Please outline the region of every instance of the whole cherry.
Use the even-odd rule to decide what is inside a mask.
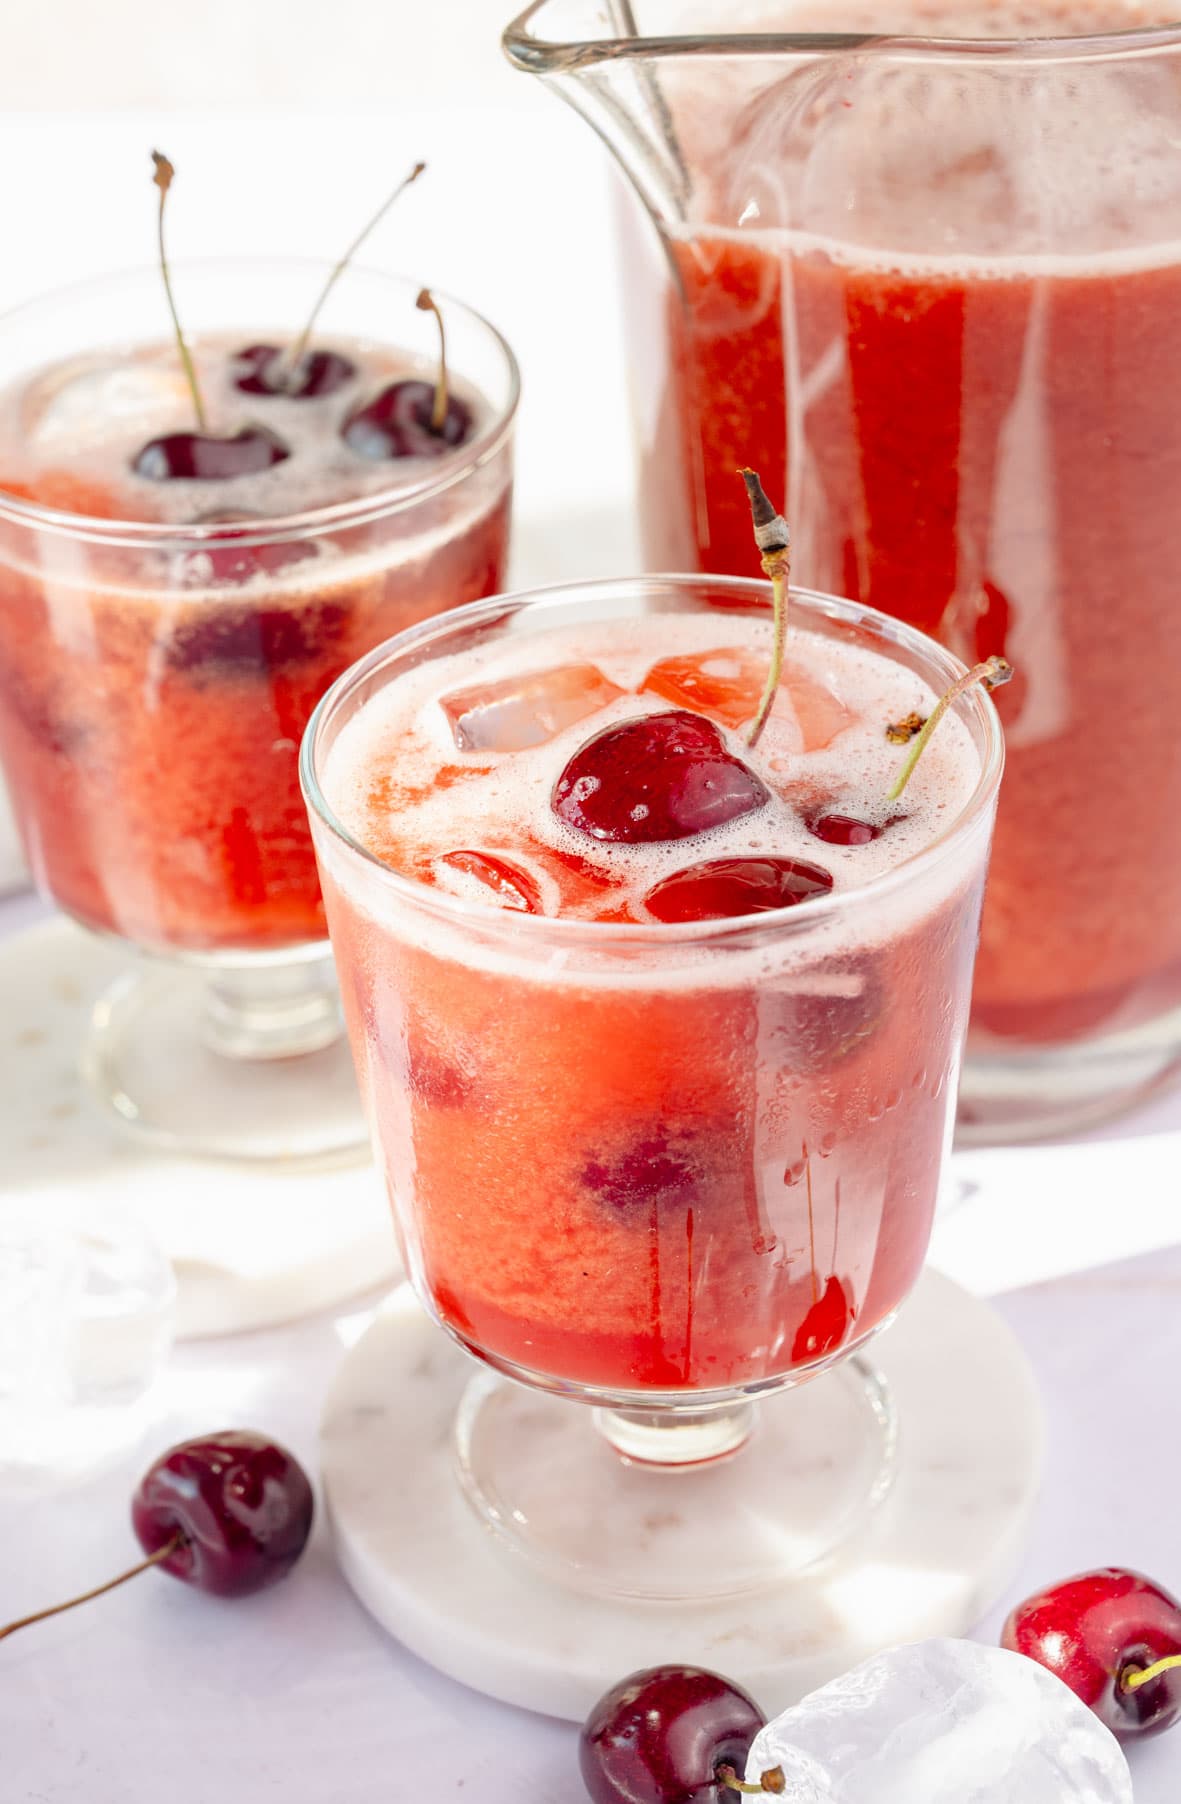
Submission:
[[[434,384],[418,379],[403,379],[385,387],[373,400],[351,412],[341,428],[343,439],[357,454],[374,461],[415,457],[435,458],[462,444],[471,433],[473,422],[472,410],[450,393],[446,357],[446,337],[442,314],[430,291],[423,288],[417,297],[416,308],[434,315],[439,339],[439,374]]]
[[[153,1462],[136,1487],[132,1502],[132,1527],[147,1557],[115,1578],[79,1596],[0,1627],[0,1638],[104,1594],[155,1565],[189,1584],[219,1596],[244,1596],[267,1587],[284,1578],[304,1550],[313,1522],[314,1498],[308,1477],[295,1457],[265,1435],[246,1430],[227,1430],[176,1445]]]
[[[258,426],[246,426],[231,434],[211,433],[194,362],[177,311],[165,247],[164,224],[167,197],[176,173],[167,156],[153,150],[153,180],[158,192],[158,250],[161,273],[178,351],[192,399],[197,431],[174,432],[154,439],[145,444],[132,461],[133,472],[149,480],[224,480],[254,474],[286,459],[291,453],[277,434]]]
[[[229,435],[185,431],[169,434],[150,441],[139,451],[131,466],[137,475],[153,481],[189,480],[220,481],[256,474],[285,460],[291,453],[281,437],[263,426],[244,427]]]
[[[1102,1568],[1077,1575],[1019,1603],[1003,1626],[1002,1645],[1032,1658],[1059,1676],[1110,1730],[1123,1737],[1163,1731],[1181,1717],[1181,1602],[1143,1575],[1124,1568]]]
[[[878,824],[838,812],[821,810],[805,816],[805,824],[810,834],[826,843],[849,847],[861,846],[873,842],[889,827],[899,823],[906,817],[900,814],[893,815]]]
[[[357,375],[357,366],[343,354],[329,350],[306,351],[294,365],[290,354],[274,344],[258,343],[245,347],[233,356],[233,385],[241,392],[256,396],[282,397],[290,399],[316,399],[333,394],[346,386]]]
[[[710,720],[682,709],[641,716],[604,729],[586,742],[573,754],[556,782],[551,801],[552,811],[567,825],[602,842],[647,843],[673,840],[698,834],[765,806],[770,794],[760,778],[728,749],[719,728]]]
[[[453,396],[448,399],[442,426],[436,430],[432,423],[436,386],[422,379],[404,379],[384,387],[370,402],[350,413],[342,428],[342,437],[354,452],[371,461],[394,460],[411,457],[438,457],[463,443],[472,428],[471,410]]]
[[[175,1541],[174,1550],[159,1562],[172,1575],[217,1595],[245,1595],[270,1586],[285,1576],[302,1552],[311,1530],[314,1506],[311,1484],[295,1457],[266,1437],[249,1431],[230,1430],[177,1445],[150,1465],[137,1487],[132,1500],[132,1527],[146,1554],[155,1555]]]
[[[793,906],[832,891],[834,878],[823,868],[802,860],[769,855],[712,859],[676,872],[654,885],[644,898],[647,910],[659,921],[682,923],[740,917]]]
[[[783,1775],[777,1768],[763,1776],[762,1784],[746,1787],[741,1779],[751,1744],[766,1720],[754,1702],[743,1690],[709,1670],[668,1664],[636,1672],[608,1690],[591,1711],[581,1731],[579,1748],[580,1768],[592,1804],[716,1804],[726,1790],[783,1791]]]

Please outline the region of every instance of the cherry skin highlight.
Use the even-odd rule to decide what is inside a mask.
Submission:
[[[236,353],[233,360],[235,388],[250,395],[304,399],[321,398],[342,389],[357,376],[357,366],[343,354],[328,350],[308,351],[294,370],[290,369],[287,352],[274,344],[253,344]]]
[[[770,856],[718,858],[679,871],[657,883],[645,896],[645,906],[656,919],[669,923],[731,918],[757,914],[794,905],[831,892],[834,878],[820,867],[800,860]]]
[[[1162,1732],[1181,1717],[1181,1666],[1165,1672],[1136,1689],[1122,1682],[1131,1671],[1142,1670],[1171,1655],[1181,1654],[1181,1602],[1143,1575],[1127,1569],[1103,1568],[1074,1576],[1019,1604],[1003,1626],[1002,1645],[1034,1659],[1061,1678],[1110,1730],[1123,1737]]]
[[[436,391],[434,383],[409,378],[387,386],[375,398],[349,415],[341,430],[345,442],[360,456],[375,461],[416,457],[438,457],[463,444],[470,435],[473,423],[471,410],[454,396],[449,396],[443,426],[436,431],[431,421]]]
[[[183,1543],[160,1564],[163,1570],[196,1587],[220,1596],[243,1596],[265,1588],[282,1579],[302,1553],[312,1526],[314,1503],[310,1481],[295,1457],[259,1433],[234,1429],[178,1444],[154,1462],[138,1484],[132,1500],[132,1527],[142,1547],[151,1556],[181,1533]]]
[[[592,1709],[581,1731],[579,1753],[582,1777],[593,1804],[716,1804],[729,1795],[716,1778],[719,1766],[729,1766],[742,1775],[751,1744],[765,1720],[750,1696],[716,1674],[698,1668],[668,1665],[639,1671],[610,1689]]]
[[[712,721],[685,710],[649,714],[608,728],[591,738],[572,756],[556,783],[551,802],[552,811],[567,825],[598,840],[625,843],[654,843],[697,835],[765,806],[770,794],[758,776],[728,750],[719,728]]]
[[[256,426],[243,428],[229,437],[199,432],[176,432],[148,442],[137,455],[132,466],[137,475],[155,481],[189,480],[220,481],[256,474],[285,460],[291,454],[282,439],[268,429]]]

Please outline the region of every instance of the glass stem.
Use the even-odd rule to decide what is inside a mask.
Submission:
[[[202,1034],[208,1048],[224,1057],[240,1060],[274,1060],[318,1051],[334,1043],[344,1030],[333,960],[326,953],[322,958],[251,968],[227,967],[211,975],[206,988]]]
[[[746,1402],[703,1410],[683,1409],[678,1407],[647,1410],[615,1410],[599,1408],[594,1411],[595,1427],[617,1453],[628,1462],[672,1470],[716,1462],[734,1455],[746,1445],[754,1428],[755,1406]]]

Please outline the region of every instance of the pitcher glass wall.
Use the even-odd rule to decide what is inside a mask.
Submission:
[[[755,465],[793,523],[795,580],[869,603],[934,633],[968,663],[1003,651],[1018,675],[999,697],[1009,755],[982,932],[960,1122],[969,1136],[1003,1138],[1061,1131],[1137,1099],[1181,1066],[1181,628],[1175,613],[1181,549],[1181,25],[1161,27],[1133,0],[618,0],[541,0],[505,33],[511,60],[550,79],[608,141],[658,230],[627,206],[623,267],[642,458],[641,507],[650,567],[751,573],[749,516],[736,465]]]

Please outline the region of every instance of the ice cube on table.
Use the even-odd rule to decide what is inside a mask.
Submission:
[[[18,1203],[0,1205],[0,1482],[70,1479],[118,1454],[139,1435],[148,1418],[150,1393],[170,1349],[176,1283],[170,1265],[137,1221],[118,1212],[42,1201],[36,1208]]]
[[[644,679],[643,690],[705,715],[734,730],[754,719],[767,677],[768,659],[744,647],[720,647],[707,652],[666,658],[655,664]],[[801,734],[801,750],[822,750],[842,731],[854,724],[855,717],[832,691],[804,670],[788,665],[783,674],[777,708],[783,709],[785,699],[789,701]]]
[[[102,441],[112,433],[141,422],[146,439],[177,420],[178,408],[186,417],[178,423],[187,424],[191,405],[182,369],[172,365],[126,359],[115,363],[83,363],[50,372],[29,386],[21,399],[21,426],[24,437],[36,451],[54,451],[67,445],[82,447]]]
[[[783,1770],[789,1804],[1133,1804],[1130,1771],[1117,1741],[1062,1681],[1026,1656],[963,1640],[934,1639],[881,1653],[810,1695],[765,1726],[752,1745],[745,1778],[753,1784],[775,1766]]]
[[[562,731],[606,706],[625,692],[591,664],[570,664],[518,675],[458,691],[441,698],[441,705],[450,725],[458,750],[517,751],[546,743]]]

